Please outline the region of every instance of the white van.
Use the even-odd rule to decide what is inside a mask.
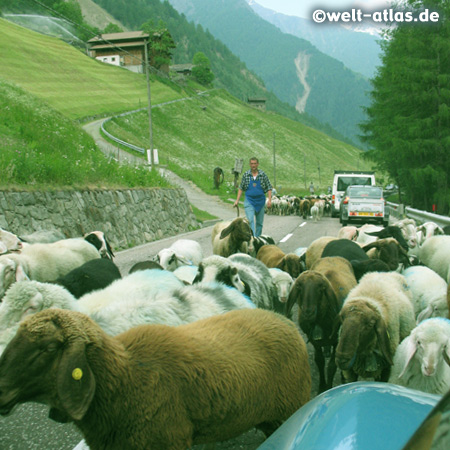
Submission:
[[[353,185],[362,185],[375,186],[375,172],[371,171],[341,171],[335,170],[332,188],[332,199],[331,203],[332,209],[332,217],[336,217],[339,216],[341,199],[348,186]]]

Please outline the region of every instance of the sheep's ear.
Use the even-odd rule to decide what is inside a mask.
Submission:
[[[325,287],[324,294],[332,308],[333,313],[336,315],[339,313],[340,307],[336,294],[330,283],[327,283]]]
[[[433,307],[430,305],[427,306],[427,307],[418,314],[416,322],[418,324],[424,320],[427,319],[431,317],[433,312]]]
[[[388,334],[387,328],[382,318],[379,318],[375,326],[376,332],[380,346],[381,351],[384,357],[389,365],[393,365],[392,357],[390,349],[390,338]]]
[[[39,292],[38,292],[29,300],[28,304],[27,309],[23,312],[20,320],[22,320],[27,316],[33,314],[34,314],[40,310],[42,302],[43,297],[41,293]]]
[[[204,267],[202,263],[200,262],[198,266],[198,270],[196,275],[192,283],[193,284],[201,282],[203,278],[204,272]]]
[[[57,392],[62,405],[66,413],[74,420],[81,420],[87,411],[94,395],[96,386],[95,379],[85,355],[85,345],[80,342],[75,342],[68,347],[63,353],[59,367],[57,377]]]
[[[446,365],[450,366],[450,339],[449,339],[445,348],[443,352],[443,355],[444,361],[448,364]]]
[[[401,372],[398,377],[400,378],[403,376],[412,360],[417,350],[417,346],[415,341],[411,336],[407,338],[405,353],[406,355],[406,361],[404,366]]]
[[[23,281],[28,281],[30,280],[24,269],[21,264],[18,264],[16,268],[15,276],[16,282]]]
[[[235,222],[232,222],[229,226],[223,229],[220,235],[220,239],[222,239],[226,237],[233,231],[235,226]]]
[[[297,300],[300,296],[300,282],[294,282],[290,291],[286,305],[286,316],[289,316],[293,307],[296,302],[297,304]]]

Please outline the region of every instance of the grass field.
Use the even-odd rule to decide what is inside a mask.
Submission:
[[[75,48],[57,39],[34,32],[0,18],[0,43],[2,63],[0,69],[0,77],[20,87],[45,101],[52,107],[72,119],[82,119],[87,117],[118,113],[139,108],[147,104],[147,87],[145,75],[133,73],[123,68],[113,66],[99,62],[87,56]],[[153,80],[151,88],[152,100],[155,104],[187,96],[180,88],[176,89],[158,81]]]

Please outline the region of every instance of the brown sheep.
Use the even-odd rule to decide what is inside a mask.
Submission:
[[[310,212],[311,205],[311,201],[308,199],[302,199],[300,203],[299,210],[299,215],[301,215],[303,219],[306,219]]]
[[[333,331],[335,323],[343,301],[353,287],[357,284],[351,264],[345,259],[341,257],[326,257],[320,259],[313,265],[312,269],[302,273],[295,282],[288,299],[288,311],[296,303],[298,307],[298,323],[315,349],[315,361],[319,371],[319,393],[331,388],[336,370],[335,355],[335,350],[337,343],[337,336]],[[327,370],[327,377],[325,377],[325,362],[323,347],[331,347],[331,355]]]
[[[412,295],[403,276],[395,272],[372,272],[365,275],[347,297],[342,307],[339,317],[341,328],[336,353],[336,363],[342,371],[344,382],[355,382],[359,377],[366,378],[373,378],[377,381],[388,381],[395,352],[399,344],[411,331],[415,326],[415,316],[411,299]]]
[[[276,245],[265,245],[260,248],[257,254],[256,258],[264,263],[269,268],[277,268],[290,274],[293,279],[297,278],[303,270],[301,259],[298,255],[291,253],[287,254]]]
[[[252,238],[252,231],[249,223],[247,219],[241,218],[238,217],[232,221],[217,222],[214,226],[212,232],[212,236],[213,254],[227,257],[236,253],[249,253],[249,244]]]
[[[336,238],[338,237],[325,236],[318,238],[311,243],[308,247],[305,254],[305,259],[306,269],[311,269],[312,265],[320,258],[325,247],[330,241],[338,239]]]
[[[366,252],[370,259],[378,259],[384,262],[388,265],[390,270],[394,271],[398,269],[399,265],[402,264],[404,268],[408,267],[410,264],[406,250],[402,247],[396,239],[392,238],[384,238],[368,244],[362,248]]]
[[[72,311],[49,309],[26,318],[0,359],[0,414],[8,414],[16,404],[35,400],[50,405],[50,417],[59,421],[73,421],[83,434],[91,450],[108,449],[185,450],[193,445],[230,439],[255,426],[269,435],[285,420],[310,399],[311,378],[306,346],[294,323],[277,314],[259,309],[235,311],[177,327],[162,325],[142,325],[112,338],[84,314]]]

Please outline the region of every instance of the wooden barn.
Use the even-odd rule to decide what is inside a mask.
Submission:
[[[105,34],[94,37],[88,41],[89,47],[89,56],[90,56],[103,62],[127,68],[129,70],[139,73],[145,73],[145,68],[144,64],[145,58],[145,46],[148,39],[149,35],[141,31],[126,32]]]

